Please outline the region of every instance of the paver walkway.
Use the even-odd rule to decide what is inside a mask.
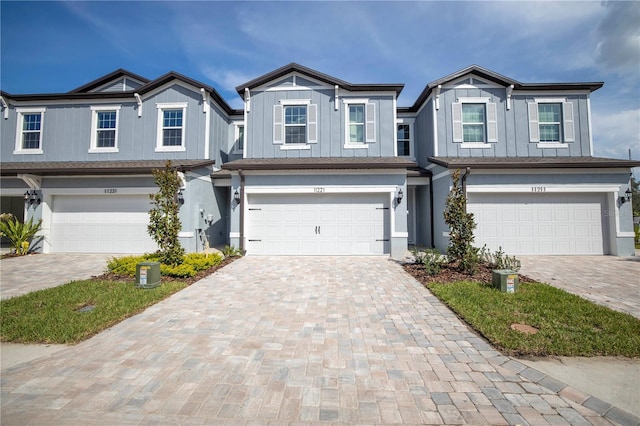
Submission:
[[[640,319],[640,256],[630,257],[602,256],[518,256],[522,263],[521,273],[530,277],[550,284],[615,310],[626,312]]]
[[[85,342],[43,358],[2,371],[2,424],[306,424],[316,422],[375,424],[381,423],[430,424],[611,424],[610,420],[632,425],[638,419],[573,389],[492,349],[394,261],[381,257],[299,257],[247,257]]]

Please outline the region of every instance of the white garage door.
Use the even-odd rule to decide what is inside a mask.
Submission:
[[[157,246],[147,232],[147,226],[149,222],[148,212],[151,206],[147,195],[114,195],[110,196],[54,196],[52,210],[51,239],[51,252],[119,253],[140,253],[157,251]]]
[[[387,196],[380,194],[250,194],[246,222],[247,250],[249,254],[304,255],[376,255],[389,253],[388,231],[387,218],[389,214]]]
[[[501,247],[508,254],[605,254],[605,246],[603,238],[603,212],[604,194],[566,194],[562,193],[546,194],[474,194],[469,194],[468,211],[474,213],[477,226],[475,234],[475,245],[480,247],[485,243],[492,251]]]

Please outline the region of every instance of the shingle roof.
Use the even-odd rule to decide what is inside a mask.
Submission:
[[[232,161],[222,165],[222,169],[233,170],[264,170],[321,169],[405,169],[418,167],[415,162],[401,157],[322,157],[318,158],[282,158],[260,159],[244,159]]]
[[[70,175],[106,175],[129,174],[150,174],[152,170],[165,168],[166,160],[137,160],[135,161],[98,161],[76,162],[6,162],[0,163],[0,175],[5,176],[9,176],[19,174],[29,174],[55,176]],[[174,160],[170,162],[173,167],[181,171],[210,166],[214,164],[215,160]]]
[[[496,158],[474,157],[429,157],[430,162],[449,168],[473,167],[493,169],[506,168],[617,168],[628,168],[640,166],[640,161],[627,160],[596,157],[500,157]]]

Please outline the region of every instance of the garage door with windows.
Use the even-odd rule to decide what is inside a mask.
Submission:
[[[607,249],[603,236],[608,234],[602,229],[606,226],[603,217],[605,197],[603,193],[545,193],[541,194],[519,193],[469,193],[467,211],[474,214],[477,225],[475,236],[475,245],[480,247],[485,244],[493,251],[501,247],[503,251],[510,255],[525,254],[540,254],[561,255],[565,254],[588,255],[605,254]]]
[[[246,215],[246,246],[248,254],[279,255],[381,255],[390,253],[389,236],[389,194],[367,193],[358,194],[249,194]]]
[[[157,246],[147,233],[150,205],[148,195],[121,195],[103,196],[91,195],[81,196],[57,195],[53,197],[52,209],[51,232],[50,236],[52,252],[118,253],[140,253],[157,251]]]

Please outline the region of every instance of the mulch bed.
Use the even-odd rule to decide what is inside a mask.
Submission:
[[[413,263],[403,264],[404,269],[418,281],[424,285],[435,282],[440,283],[444,283],[460,281],[475,281],[485,283],[492,283],[492,271],[494,268],[484,264],[478,265],[476,273],[472,275],[461,272],[457,269],[457,263],[444,265],[440,273],[435,275],[431,275],[427,273],[423,265]],[[519,274],[519,279],[520,283],[529,283],[535,281],[526,276]]]
[[[205,270],[202,270],[192,277],[184,278],[161,276],[161,283],[177,281],[184,282],[190,285],[212,274],[221,268],[234,261],[239,257],[227,257],[219,264],[211,267]],[[135,277],[108,272],[98,276],[92,276],[92,279],[121,282],[135,282]]]

